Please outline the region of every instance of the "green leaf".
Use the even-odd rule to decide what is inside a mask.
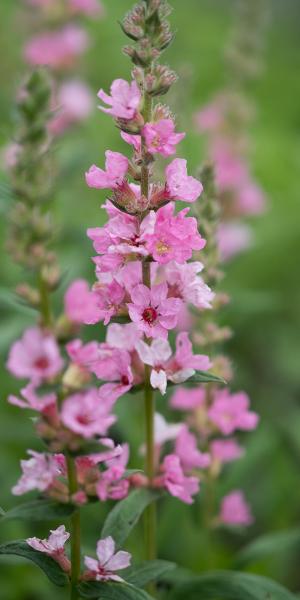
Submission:
[[[176,564],[168,561],[160,560],[154,560],[150,561],[145,561],[139,564],[133,566],[123,571],[123,576],[126,581],[127,582],[138,587],[143,587],[149,583],[160,579],[167,573],[168,573],[176,568]]]
[[[117,503],[107,517],[102,530],[101,537],[104,538],[108,536],[112,536],[118,546],[121,546],[128,536],[138,521],[146,507],[152,502],[156,500],[161,496],[161,492],[155,490],[145,489],[136,489],[127,498]]]
[[[295,529],[275,532],[264,535],[256,539],[243,548],[237,558],[236,562],[239,566],[256,561],[275,554],[285,554],[291,551],[294,551],[298,548],[300,548],[300,528]]]
[[[72,504],[61,504],[50,500],[38,499],[18,505],[5,513],[1,520],[20,520],[43,521],[68,518],[74,512],[75,508]]]
[[[207,383],[212,382],[225,384],[226,386],[227,382],[223,378],[213,374],[207,371],[197,371],[192,377],[187,380],[187,383]]]
[[[0,555],[14,555],[22,557],[35,563],[47,576],[51,582],[58,586],[65,586],[68,582],[68,578],[67,576],[55,560],[43,553],[33,549],[27,544],[25,540],[20,540],[0,545]]]
[[[173,600],[206,600],[219,598],[217,600],[295,600],[295,596],[279,584],[268,578],[241,572],[227,571],[213,571],[208,574],[199,577],[195,577],[191,580],[173,589],[169,598]]]
[[[114,600],[152,600],[153,597],[148,594],[144,591],[131,585],[125,583],[105,582],[87,582],[81,584],[78,589],[81,597],[89,599]]]

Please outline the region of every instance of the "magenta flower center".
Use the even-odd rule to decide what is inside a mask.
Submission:
[[[49,361],[47,357],[45,356],[40,356],[34,363],[34,367],[38,368],[36,369],[44,370],[48,368],[49,366]]]
[[[156,310],[152,307],[147,307],[143,312],[142,314],[143,320],[150,324],[154,323],[157,318],[158,314]]]

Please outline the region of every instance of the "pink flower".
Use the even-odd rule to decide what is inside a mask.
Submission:
[[[183,425],[180,430],[179,434],[176,440],[175,451],[180,460],[182,467],[184,471],[191,471],[194,469],[205,469],[210,466],[211,459],[209,454],[200,452],[197,447],[197,440],[196,436],[189,431],[187,426]]]
[[[185,411],[195,410],[203,406],[205,402],[206,394],[205,389],[199,387],[194,389],[178,388],[172,397],[170,402],[170,406],[174,409]]]
[[[103,343],[98,345],[97,355],[90,367],[92,372],[100,379],[108,381],[117,382],[119,386],[111,386],[112,394],[118,393],[118,397],[124,394],[132,388],[133,378],[131,367],[131,356],[126,350],[115,348],[106,343]],[[108,389],[108,384],[106,384],[106,389]]]
[[[104,8],[102,4],[97,0],[69,0],[70,8],[73,12],[77,13],[81,13],[91,17],[98,16],[103,16],[104,12]]]
[[[244,493],[238,490],[235,490],[223,498],[221,505],[221,509],[219,517],[220,522],[227,525],[244,526],[248,526],[252,524],[254,520],[249,506],[245,500]]]
[[[190,209],[185,209],[174,215],[174,210],[175,206],[172,202],[157,211],[155,220],[152,227],[147,227],[143,238],[146,242],[146,247],[153,257],[155,261],[161,264],[167,263],[173,260],[179,263],[184,263],[192,257],[193,250],[200,250],[204,248],[206,241],[201,236],[198,231],[197,219],[186,216]]]
[[[61,473],[60,455],[50,455],[29,450],[28,454],[32,457],[27,460],[21,460],[22,475],[17,484],[12,489],[12,493],[15,495],[21,495],[35,489],[43,492],[50,488],[56,479]]]
[[[116,420],[116,417],[110,414],[111,404],[101,400],[97,389],[93,388],[84,392],[73,394],[64,400],[61,411],[61,421],[66,427],[75,433],[87,439],[97,436],[102,436],[106,435],[109,428]]]
[[[260,187],[251,181],[246,181],[244,185],[240,189],[238,197],[238,208],[240,213],[247,215],[253,215],[260,214],[264,210],[266,202],[263,192]]]
[[[129,120],[134,118],[138,109],[141,99],[141,92],[136,82],[132,81],[130,84],[126,81],[122,79],[116,79],[112,84],[110,91],[112,96],[107,95],[102,89],[99,91],[98,96],[104,103],[110,105],[112,108],[99,107],[102,111],[112,115],[113,117],[122,119]]]
[[[85,320],[85,324],[94,324],[100,321],[104,321],[104,325],[108,324],[113,316],[118,315],[119,311],[124,308],[125,290],[114,278],[111,283],[106,284],[96,283],[94,286],[93,292],[95,303],[95,309]]]
[[[192,496],[198,493],[199,489],[199,480],[195,477],[189,477],[185,476],[178,456],[173,454],[165,456],[161,469],[163,474],[161,478],[161,482],[171,495],[178,498],[188,504],[192,504],[193,500]]]
[[[50,530],[50,534],[48,539],[40,539],[35,537],[26,539],[26,541],[29,546],[35,550],[44,553],[52,558],[59,563],[61,567],[64,571],[69,572],[71,565],[69,560],[65,554],[64,546],[70,535],[66,530],[64,525],[63,525],[54,530]]]
[[[102,501],[106,501],[109,499],[116,500],[120,500],[124,498],[128,495],[129,487],[129,483],[127,479],[123,477],[125,472],[125,468],[120,464],[117,464],[110,467],[105,471],[101,473],[100,478],[98,482],[96,487],[96,491],[98,498]]]
[[[73,64],[75,58],[86,50],[88,44],[88,40],[86,32],[78,26],[72,25],[68,25],[59,31],[50,31],[37,35],[30,40],[26,46],[24,51],[24,55],[27,62],[32,65],[46,65],[57,69],[69,67]]]
[[[90,322],[93,318],[97,309],[98,304],[96,295],[91,292],[86,281],[81,279],[77,279],[69,287],[65,295],[64,302],[65,308],[65,312],[70,321],[77,323],[81,323]]]
[[[162,395],[166,394],[167,384],[166,361],[170,358],[172,351],[170,346],[167,340],[156,339],[149,345],[139,339],[136,344],[136,349],[140,358],[144,364],[150,365],[152,368],[150,379],[151,385],[154,389],[159,389]]]
[[[221,108],[220,103],[216,101],[211,103],[206,106],[200,111],[195,115],[195,122],[200,132],[206,131],[210,131],[214,132],[223,124],[224,118]]]
[[[97,554],[98,560],[85,556],[84,561],[90,575],[94,579],[98,581],[104,581],[111,580],[120,582],[123,579],[114,573],[130,566],[131,556],[128,552],[121,551],[115,552],[115,543],[112,537],[110,536],[97,542]]]
[[[55,105],[55,110],[57,109],[57,114],[54,115],[49,124],[50,132],[55,135],[59,135],[65,131],[69,127],[75,123],[79,123],[87,118],[91,112],[92,108],[92,99],[90,90],[82,81],[72,80],[63,83],[58,92],[56,100],[57,107]]]
[[[173,423],[171,424],[167,422],[161,414],[157,413],[156,412],[154,420],[154,427],[155,433],[154,437],[155,439],[155,443],[157,446],[161,446],[167,442],[176,439],[181,430],[183,426],[182,423],[177,424]]]
[[[193,262],[186,264],[179,264],[175,262],[169,262],[165,267],[165,275],[169,288],[169,296],[181,298],[185,302],[193,305],[200,309],[208,309],[212,307],[212,302],[215,296],[214,292],[205,284],[201,276],[196,274],[203,270],[203,265],[199,262]]]
[[[98,342],[90,342],[85,344],[79,339],[74,339],[66,345],[66,350],[72,362],[77,365],[83,368],[89,367],[96,359],[98,355]]]
[[[211,442],[210,449],[212,456],[213,460],[216,460],[223,464],[233,461],[241,457],[244,453],[244,449],[233,439],[216,439]]]
[[[183,159],[174,159],[168,166],[166,169],[166,180],[167,178],[166,190],[168,197],[173,200],[181,200],[191,202],[195,202],[201,194],[203,190],[202,184],[196,179],[187,175],[187,161]]]
[[[249,411],[249,406],[250,402],[248,397],[244,392],[240,392],[232,394],[226,389],[221,390],[217,390],[212,404],[208,411],[208,417],[217,428],[225,435],[231,435],[236,429],[247,430],[252,430],[256,428],[259,418],[256,413]]]
[[[158,337],[162,339],[166,339],[168,335],[168,330],[176,327],[179,310],[181,306],[181,300],[173,298],[168,298],[168,288],[167,284],[164,283],[154,286],[150,289],[141,283],[131,290],[131,295],[132,303],[127,304],[130,317],[133,322],[137,323],[138,328],[142,331],[149,337]]]
[[[228,141],[220,138],[215,141],[212,148],[212,155],[216,171],[216,182],[218,187],[221,192],[225,192],[227,190],[234,190],[240,187],[248,177],[248,169],[246,164],[235,152]]]
[[[141,136],[139,135],[131,135],[123,131],[121,131],[121,136],[124,141],[129,144],[133,146],[135,151],[138,153],[142,152],[141,151]]]
[[[137,342],[142,336],[142,332],[138,330],[137,326],[133,323],[129,323],[124,325],[113,323],[108,326],[107,331],[106,337],[106,341],[109,346],[130,352],[134,350]]]
[[[217,240],[220,254],[223,261],[230,260],[232,257],[248,248],[251,244],[252,236],[250,228],[246,225],[238,222],[225,222],[220,224],[217,233]]]
[[[22,338],[14,343],[10,350],[7,365],[9,371],[18,378],[28,378],[34,381],[40,381],[50,379],[56,376],[61,370],[63,366],[63,361],[60,355],[59,348],[54,337],[50,333],[44,332],[38,328],[32,328],[26,330]]]
[[[56,393],[50,393],[38,396],[36,392],[36,388],[34,384],[30,383],[20,391],[23,399],[21,399],[11,394],[8,398],[8,402],[13,405],[17,406],[21,408],[26,408],[35,410],[42,413],[47,411],[51,407],[53,407],[56,403]]]
[[[105,171],[93,165],[86,174],[86,182],[89,187],[100,189],[108,189],[117,187],[119,183],[123,181],[128,169],[128,158],[117,152],[113,152],[108,150],[105,154],[106,158]]]
[[[121,265],[122,263],[122,256],[126,256],[132,254],[148,255],[148,251],[144,248],[143,239],[140,237],[143,232],[143,226],[136,217],[118,211],[115,215],[110,217],[108,223],[102,228],[94,228],[88,229],[87,234],[89,238],[93,240],[95,250],[100,254],[106,253],[121,254]],[[101,267],[103,271],[106,270],[102,261]],[[108,263],[108,271],[113,264]],[[109,260],[108,256],[105,261]],[[98,265],[98,259],[96,263]]]
[[[175,373],[181,372],[187,370],[193,370],[193,375],[196,370],[202,370],[206,371],[212,367],[212,363],[210,361],[208,356],[204,355],[194,355],[193,353],[192,344],[189,339],[189,336],[187,332],[182,332],[177,335],[176,342],[176,351],[175,356],[169,363],[167,367]],[[178,382],[173,379],[176,384]]]
[[[150,153],[154,154],[158,153],[165,157],[171,156],[171,155],[176,153],[176,145],[185,137],[185,133],[175,133],[175,125],[171,117],[166,119],[162,119],[155,123],[147,123],[142,130],[142,134],[145,138],[147,149]]]

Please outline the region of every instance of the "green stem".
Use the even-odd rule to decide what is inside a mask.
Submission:
[[[79,598],[77,588],[79,580],[81,564],[80,541],[81,534],[80,523],[80,510],[78,507],[71,517],[71,577],[70,600],[78,600]],[[67,470],[68,474],[69,492],[71,497],[78,489],[75,459],[68,454],[66,454]]]
[[[145,427],[146,447],[145,470],[151,484],[155,474],[155,454],[154,431],[155,400],[153,390],[150,382],[151,368],[145,364],[144,402],[145,412]],[[154,560],[156,557],[156,506],[154,502],[147,507],[145,513],[145,536],[146,560]],[[141,191],[143,196],[149,198],[149,167],[147,163],[146,156],[147,151],[145,141],[142,135],[142,153],[143,161],[141,171]],[[152,113],[152,98],[145,92],[144,97],[143,116],[145,122],[150,122]],[[149,262],[143,262],[142,268],[143,274],[143,284],[151,289],[151,274]],[[153,594],[155,590],[154,586],[149,587],[149,592]],[[149,343],[149,339],[145,338],[146,343]]]
[[[38,284],[40,296],[40,310],[42,325],[46,327],[51,327],[52,321],[52,316],[50,299],[49,290],[46,282],[40,270],[38,277]]]

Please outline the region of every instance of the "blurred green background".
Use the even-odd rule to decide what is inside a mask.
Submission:
[[[276,531],[300,527],[300,369],[299,365],[300,295],[299,259],[300,255],[299,207],[300,127],[300,0],[269,0],[269,18],[265,54],[265,71],[250,91],[258,107],[257,119],[251,130],[253,142],[252,163],[255,174],[269,197],[268,211],[253,221],[255,241],[252,249],[236,258],[227,268],[227,275],[223,287],[232,295],[232,302],[223,314],[223,319],[236,333],[227,347],[235,366],[235,387],[247,390],[262,420],[257,432],[245,435],[246,457],[228,467],[217,491],[218,496],[234,488],[244,488],[257,521],[247,532],[214,534],[210,539],[199,527],[200,522],[198,502],[191,509],[172,499],[161,507],[159,534],[161,558],[167,558],[200,572],[209,567],[234,567],[241,547],[258,536]],[[94,162],[102,164],[105,149],[125,150],[110,119],[97,110],[96,93],[100,87],[107,89],[115,77],[129,78],[130,64],[121,51],[124,39],[117,22],[131,5],[131,0],[105,0],[107,15],[105,20],[86,24],[94,41],[80,68],[95,93],[95,110],[89,121],[68,134],[59,141],[57,150],[61,171],[55,206],[56,218],[60,231],[59,251],[65,275],[65,286],[75,276],[85,276],[92,281],[91,245],[85,234],[86,227],[100,225],[103,220],[100,204],[104,197],[86,188],[82,174]],[[171,21],[178,31],[176,41],[167,52],[167,62],[182,75],[170,100],[178,115],[179,130],[187,130],[188,134],[180,149],[181,156],[187,156],[191,170],[195,170],[205,157],[205,142],[193,129],[192,113],[209,100],[224,82],[223,53],[234,15],[234,0],[171,0],[174,10]],[[6,404],[7,393],[19,388],[5,370],[5,359],[10,344],[32,320],[34,315],[19,306],[11,292],[21,276],[7,256],[3,244],[0,268],[1,351],[0,488],[0,504],[6,509],[20,502],[9,493],[19,474],[19,460],[24,457],[27,448],[40,449],[28,414]],[[0,101],[0,146],[4,146],[13,132],[13,97],[25,71],[20,57],[22,44],[27,34],[21,18],[20,1],[2,0],[0,26],[0,78],[2,91]],[[64,593],[49,586],[36,568],[19,561],[2,559],[0,566],[0,600],[47,600],[64,598]],[[277,579],[291,589],[300,591],[300,532],[292,546],[272,541],[272,555],[252,562],[248,569]],[[0,526],[0,541],[46,534],[48,525],[4,521]],[[122,435],[140,442],[139,422],[141,410],[137,402],[126,398],[121,409]],[[84,545],[91,550],[95,547],[95,531],[100,532],[103,509],[96,505],[84,511]],[[0,237],[4,244],[9,198],[2,194],[0,200]],[[140,532],[131,538],[129,546],[141,558]],[[56,297],[59,302],[63,290],[59,290]]]

